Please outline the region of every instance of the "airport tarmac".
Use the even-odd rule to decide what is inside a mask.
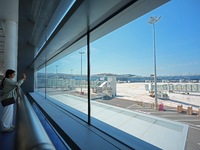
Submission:
[[[154,98],[149,96],[149,92],[145,90],[145,83],[119,83],[121,84],[117,84],[117,97],[114,98],[110,100],[106,100],[98,99],[92,101],[97,102],[98,102],[111,105],[113,106],[122,108],[126,110],[131,111],[138,112],[145,115],[154,116],[161,118],[167,119],[167,120],[188,125],[188,130],[184,149],[187,150],[195,150],[200,149],[200,125],[199,108],[200,96],[198,93],[190,94],[172,93],[168,93],[169,97],[169,99],[168,100],[158,99],[158,104],[163,104],[164,106],[164,111],[159,111],[154,109],[151,104],[155,102]],[[60,95],[58,91],[51,95],[52,97],[59,98],[62,102],[61,98],[66,99],[66,95],[60,96],[64,93],[62,92],[61,91]],[[194,105],[192,114],[189,115],[187,112],[187,107]],[[180,113],[177,112],[177,105],[179,105],[182,104],[183,106],[183,111]],[[76,93],[75,96],[78,96],[84,98],[88,97],[85,91],[83,95]],[[85,108],[85,106],[81,106],[78,108]],[[72,101],[67,101],[68,104],[72,102]],[[77,103],[75,107],[79,105]],[[73,104],[75,102],[73,99]],[[79,104],[80,106],[80,101]]]
[[[124,108],[130,110],[136,111],[145,114],[152,115],[158,117],[168,119],[177,122],[181,122],[181,123],[189,125],[188,133],[186,143],[185,150],[196,150],[200,149],[200,118],[197,113],[193,113],[193,115],[188,115],[185,111],[181,113],[179,113],[177,112],[177,108],[168,106],[164,106],[165,111],[159,111],[151,108],[150,104],[148,103],[143,103],[142,107],[137,101],[124,100],[116,98],[117,99],[109,100],[98,100],[98,102],[104,103]]]
[[[117,84],[117,97],[111,100],[99,100],[99,103],[100,102],[124,108],[129,110],[133,110],[138,112],[155,116],[175,121],[176,122],[180,122],[189,125],[189,128],[186,143],[185,150],[195,150],[200,149],[200,118],[199,113],[200,113],[199,109],[200,103],[200,93],[192,93],[188,94],[176,93],[168,93],[170,99],[166,100],[158,99],[158,104],[163,104],[164,106],[164,111],[160,111],[153,109],[151,104],[155,102],[155,98],[149,96],[149,92],[145,90],[145,83],[123,83],[121,84]],[[187,112],[187,107],[189,106],[193,106],[193,112],[190,116]],[[181,104],[182,105],[183,105],[184,110],[180,113],[177,112],[177,106]]]

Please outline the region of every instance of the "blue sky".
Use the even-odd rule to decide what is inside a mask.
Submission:
[[[151,16],[161,16],[161,19],[155,24],[156,32],[156,45],[157,75],[183,75],[200,74],[200,16],[199,18],[200,10],[200,0],[173,0],[169,2],[143,16],[116,30],[91,44],[91,74],[105,73],[126,74],[133,74],[145,76],[148,76],[153,73],[154,68],[153,61],[153,38],[152,25],[147,23]],[[54,67],[59,64],[58,72],[69,73],[72,69],[74,74],[75,74],[80,72],[80,54],[76,53],[61,60],[62,62],[66,62],[66,64],[58,62],[51,66]],[[83,74],[86,74],[86,55],[83,54]],[[78,51],[85,51],[85,48],[84,48]]]

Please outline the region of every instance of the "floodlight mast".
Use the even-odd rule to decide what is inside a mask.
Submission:
[[[155,23],[159,21],[157,20],[160,20],[161,16],[159,17],[150,17],[150,21],[149,19],[148,23],[153,25],[153,46],[154,60],[154,82],[155,86],[154,87],[155,91],[154,89],[155,101],[155,108],[157,111],[158,107],[157,92],[157,81],[156,66],[156,51],[155,36]]]
[[[82,56],[85,52],[82,51],[78,53],[81,55],[81,82],[82,80]],[[81,89],[81,95],[83,93],[82,90],[82,82],[80,83]]]
[[[153,24],[159,21],[161,17],[162,16],[158,17],[150,17],[150,21],[149,19],[148,23]]]

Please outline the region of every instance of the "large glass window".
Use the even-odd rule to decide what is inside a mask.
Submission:
[[[37,72],[36,89],[40,92],[46,92],[47,96],[55,99],[88,115],[88,69],[90,70],[90,90],[91,114],[92,119],[91,124],[95,125],[96,119],[129,134],[140,138],[139,128],[135,128],[126,122],[139,114],[151,115],[151,111],[156,109],[161,111],[168,110],[176,112],[185,109],[185,113],[192,114],[197,114],[200,106],[200,62],[199,55],[200,39],[199,35],[200,31],[200,25],[197,21],[199,9],[198,7],[199,1],[192,1],[172,1],[157,9],[110,33],[98,39],[90,44],[90,68],[88,68],[88,58],[87,46],[76,50],[59,60],[49,65],[44,69]],[[155,19],[162,17],[153,24],[148,22],[152,16],[158,16]],[[189,106],[192,107],[193,113],[190,112]],[[138,124],[143,122],[137,121]],[[118,117],[115,119],[116,113]],[[181,109],[178,109],[180,105]],[[150,118],[148,121],[151,122]]]

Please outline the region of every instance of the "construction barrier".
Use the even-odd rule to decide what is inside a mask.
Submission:
[[[188,106],[187,109],[187,113],[188,115],[192,115],[193,113],[192,106]]]
[[[155,105],[154,103],[151,103],[151,108],[154,109]]]
[[[183,106],[182,105],[178,105],[177,108],[177,112],[180,113],[183,111]]]
[[[200,108],[199,106],[198,115],[199,117],[200,115]]]

